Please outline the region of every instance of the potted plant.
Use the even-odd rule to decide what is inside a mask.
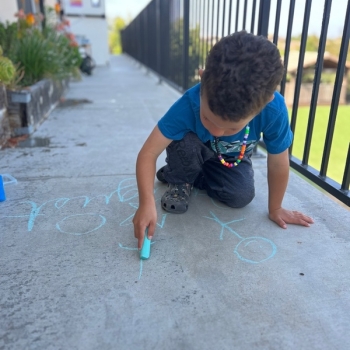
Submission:
[[[6,91],[5,87],[12,82],[15,76],[16,70],[14,65],[11,60],[3,56],[3,51],[0,45],[0,148],[6,141],[10,136],[10,129],[6,111],[7,109],[7,102]]]
[[[29,14],[25,15],[23,11],[18,11],[17,16],[19,20],[15,23],[0,24],[0,45],[3,45],[4,53],[13,61],[21,75],[17,82],[7,87],[8,113],[13,135],[29,134],[33,132],[57,104],[68,85],[69,77],[78,75],[81,58],[74,37],[67,29],[69,23],[63,22],[56,25],[48,24],[45,28],[41,29],[42,16]]]

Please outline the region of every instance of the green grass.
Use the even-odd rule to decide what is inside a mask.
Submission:
[[[350,139],[350,106],[339,106],[338,108],[335,128],[333,138],[329,163],[328,167],[327,176],[341,184],[345,166],[345,165]],[[324,146],[328,123],[330,108],[330,106],[320,106],[317,107],[310,153],[309,160],[309,164],[316,169],[319,170],[321,165]],[[299,107],[298,109],[296,129],[294,135],[294,143],[292,153],[292,155],[302,160],[309,113],[309,107]],[[291,110],[289,110],[289,114],[291,115]]]

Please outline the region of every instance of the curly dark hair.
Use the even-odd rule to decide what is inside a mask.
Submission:
[[[208,55],[201,81],[201,94],[206,96],[211,111],[225,120],[238,121],[258,113],[270,101],[271,97],[282,79],[284,72],[284,68],[282,63],[280,54],[276,46],[266,38],[262,36],[257,36],[244,31],[240,31],[223,38],[213,46]]]

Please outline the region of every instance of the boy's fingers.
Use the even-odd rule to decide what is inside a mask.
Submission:
[[[279,225],[281,228],[286,229],[287,227],[286,223],[282,220],[280,220]]]
[[[146,233],[146,229],[142,229],[141,233],[138,239],[138,248],[139,250],[142,249],[142,248],[144,241]]]
[[[283,219],[279,218],[278,217],[275,221],[277,224],[278,225],[282,228],[286,229],[287,227],[286,223]]]
[[[147,226],[146,228],[142,228],[139,232],[138,236],[134,236],[137,238],[138,238],[138,249],[142,249],[143,244],[145,235],[147,231],[147,234],[148,239],[152,239],[155,231],[155,224],[150,223],[147,230]]]
[[[312,220],[311,222],[309,221],[305,218],[298,218],[297,222],[296,223],[301,225],[304,226],[308,227],[311,225],[309,224],[314,222]]]
[[[305,216],[304,215],[304,220],[308,223],[314,223],[313,219],[311,217]]]
[[[141,238],[138,242],[138,250],[141,250],[143,243],[143,238],[141,242]]]
[[[310,224],[314,223],[311,217],[309,217],[299,212],[293,212],[294,216],[293,224],[294,223],[296,223],[305,226],[309,227],[310,225]]]
[[[155,224],[151,223],[150,224],[148,227],[148,238],[151,239],[153,238],[155,231]]]
[[[270,214],[269,217],[270,219],[276,223],[276,224],[282,228],[286,229],[287,227],[286,222],[279,216]]]
[[[144,232],[145,230],[143,228],[134,226],[134,236],[137,240],[138,238],[138,249],[141,249],[142,247],[144,236]]]

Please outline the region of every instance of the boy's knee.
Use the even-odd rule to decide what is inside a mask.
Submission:
[[[245,191],[243,195],[239,195],[227,192],[221,191],[208,191],[208,195],[213,198],[221,202],[230,207],[235,208],[242,208],[249,204],[253,199],[255,196],[255,192],[254,187],[253,189]]]

